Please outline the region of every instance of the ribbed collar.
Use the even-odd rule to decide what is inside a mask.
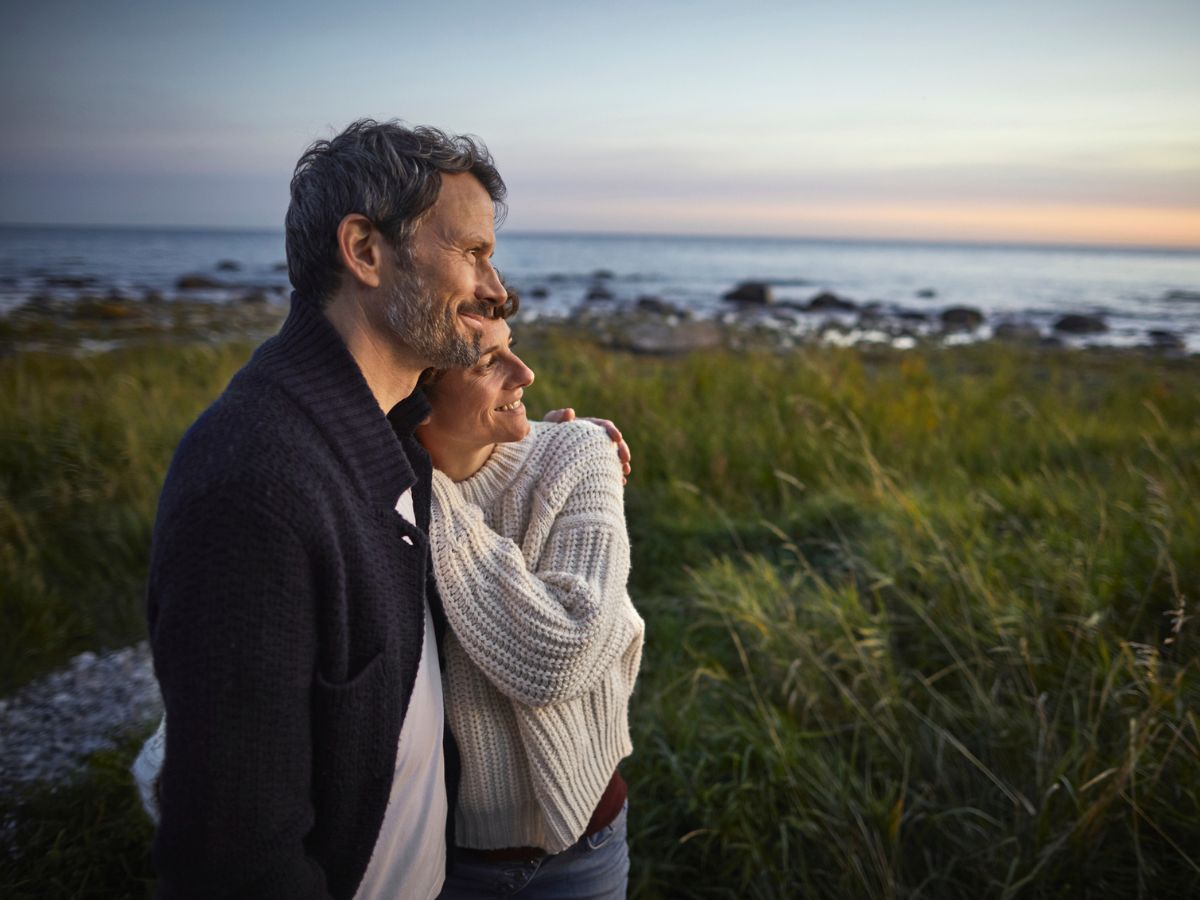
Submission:
[[[417,481],[398,439],[343,340],[320,309],[293,293],[290,312],[280,332],[260,347],[248,367],[248,373],[276,384],[310,417],[345,466],[360,494],[372,504],[392,508],[400,495]],[[413,404],[413,411],[426,402],[419,396]]]
[[[531,433],[522,441],[497,444],[483,467],[471,476],[457,484],[464,498],[478,506],[486,508],[511,484],[527,459],[540,429],[552,426],[539,422],[531,422]]]
[[[432,409],[422,389],[418,386],[411,394],[393,407],[387,417],[397,434],[406,435],[412,435],[418,426],[428,418]]]

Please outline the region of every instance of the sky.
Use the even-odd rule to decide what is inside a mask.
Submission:
[[[304,146],[363,116],[427,124],[483,137],[510,189],[507,228],[525,231],[626,232],[1200,246],[1200,4],[1192,0],[993,2],[742,2],[473,2],[455,4],[254,2],[44,1],[6,10],[0,57],[0,222],[280,228],[286,207],[288,178]]]

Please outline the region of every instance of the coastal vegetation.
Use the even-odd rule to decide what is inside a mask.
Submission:
[[[631,788],[632,897],[1184,897],[1200,892],[1200,372],[1196,360],[1122,351],[1068,351],[987,344],[898,350],[808,346],[789,352],[718,349],[669,357],[631,355],[518,320],[521,352],[539,375],[527,398],[533,413],[564,405],[617,420],[635,448],[626,509],[634,548],[633,596],[648,624],[643,671],[633,706],[635,754],[623,767]],[[94,355],[22,352],[0,360],[0,694],[86,649],[113,648],[144,637],[142,590],[157,492],[179,435],[247,357],[249,344],[131,347]],[[144,896],[151,882],[146,824],[125,771],[138,745],[134,740],[94,759],[78,781],[4,800],[0,887],[11,897]]]

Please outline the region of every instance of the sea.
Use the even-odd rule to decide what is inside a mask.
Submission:
[[[945,309],[968,306],[983,313],[982,326],[952,335],[955,341],[987,339],[1004,322],[1034,327],[1040,335],[1069,343],[1120,346],[1156,345],[1191,354],[1200,353],[1200,250],[733,237],[508,232],[500,230],[494,262],[522,297],[521,319],[569,317],[583,306],[598,311],[643,305],[687,317],[731,319],[746,309],[721,298],[742,282],[768,283],[780,314],[763,315],[762,320],[799,334],[834,321],[843,342],[874,339],[862,309],[879,318],[919,323],[924,317],[935,330]],[[64,298],[115,294],[135,299],[153,294],[168,300],[183,297],[217,303],[231,302],[248,291],[261,291],[280,304],[288,300],[283,231],[2,225],[0,229],[0,316],[42,293]],[[1065,315],[1086,315],[1103,322],[1104,331],[1079,336],[1055,330]],[[854,307],[806,315],[804,306],[824,292],[854,303]],[[178,285],[184,275],[203,275],[211,287],[186,290]]]

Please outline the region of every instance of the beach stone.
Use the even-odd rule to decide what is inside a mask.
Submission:
[[[216,269],[219,271],[233,272],[240,271],[242,267],[237,261],[227,259],[219,261],[216,265]]]
[[[662,315],[681,315],[686,314],[682,310],[656,296],[648,295],[643,295],[638,298],[636,302],[637,309],[647,312]]]
[[[830,292],[821,292],[810,299],[804,310],[810,312],[839,312],[852,311],[858,308],[856,303]]]
[[[1182,350],[1186,348],[1186,343],[1183,337],[1176,332],[1162,329],[1154,329],[1147,332],[1153,348],[1161,350]]]
[[[997,324],[993,331],[993,337],[997,340],[1016,343],[1036,343],[1041,340],[1041,334],[1038,328],[1031,323],[1023,321],[1006,321]]]
[[[89,319],[110,320],[127,319],[135,316],[138,312],[135,306],[125,298],[117,295],[104,298],[87,297],[79,301],[73,309],[74,317],[78,319]]]
[[[946,331],[975,331],[984,321],[984,316],[982,312],[974,307],[959,306],[946,308],[939,317],[943,327]]]
[[[66,301],[44,293],[38,293],[29,297],[15,312],[22,314],[30,314],[38,316],[56,316],[65,314],[71,305]]]
[[[721,346],[722,330],[712,321],[686,321],[673,325],[662,319],[647,319],[630,324],[615,341],[618,346],[636,353],[651,355],[676,355]]]
[[[611,291],[601,284],[593,284],[588,290],[586,296],[586,300],[591,301],[607,301],[612,300],[614,296]]]
[[[925,313],[912,310],[901,310],[897,315],[898,319],[905,322],[924,323],[929,320],[929,316]]]
[[[98,280],[92,276],[51,275],[44,278],[44,284],[48,287],[79,289],[96,286]]]
[[[1061,317],[1054,323],[1054,330],[1070,334],[1091,334],[1108,332],[1108,327],[1102,318],[1097,316],[1078,314],[1069,314]]]
[[[211,277],[201,274],[186,274],[177,279],[176,284],[176,288],[180,290],[195,290],[218,289],[223,287],[222,283]]]
[[[153,675],[152,660],[148,645],[144,643],[109,654],[86,652],[74,657],[66,667],[25,686],[0,704],[0,798],[40,781],[65,782],[74,776],[91,753],[115,746],[128,735],[140,733],[162,712],[162,701]]]
[[[937,291],[932,288],[923,288],[915,291],[915,296],[920,299],[932,299],[937,297]]]
[[[722,295],[722,300],[745,303],[769,304],[773,302],[772,289],[768,283],[749,281],[740,283],[732,290]]]

